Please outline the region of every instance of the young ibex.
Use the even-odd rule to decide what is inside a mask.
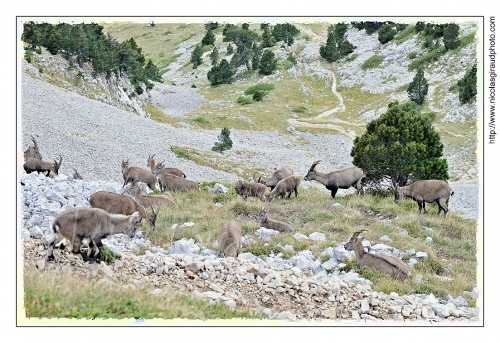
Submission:
[[[281,232],[291,232],[296,231],[292,224],[286,222],[275,220],[269,218],[267,213],[263,207],[259,210],[259,211],[256,217],[257,222],[259,223],[260,227],[264,227],[268,229],[272,229]]]
[[[123,161],[122,162],[122,171],[124,182],[123,187],[128,183],[135,182],[133,181],[138,181],[146,183],[151,190],[157,190],[157,185],[158,179],[156,175],[149,170],[143,168],[137,167],[131,167],[128,159]]]
[[[446,181],[438,180],[421,180],[415,182],[410,185],[402,187],[396,186],[394,190],[395,194],[395,203],[398,203],[405,196],[410,198],[418,203],[420,214],[424,209],[424,213],[428,213],[425,207],[425,202],[430,203],[437,202],[439,209],[437,214],[439,215],[443,210],[445,219],[448,211],[447,201],[454,193]]]
[[[301,180],[299,176],[291,175],[279,181],[274,188],[269,194],[266,194],[266,201],[271,202],[275,196],[280,196],[284,201],[285,197],[289,199],[293,191],[295,194],[296,198],[298,193],[298,188],[300,184]]]
[[[304,179],[305,181],[315,180],[324,185],[331,193],[332,198],[334,198],[339,188],[342,189],[348,189],[351,187],[355,187],[357,191],[357,194],[365,194],[360,180],[364,177],[364,173],[362,169],[357,167],[352,167],[328,173],[321,173],[316,171],[315,168],[320,161],[318,160],[313,163]]]
[[[135,212],[131,215],[111,214],[102,209],[98,208],[75,207],[62,211],[56,218],[52,225],[54,236],[49,242],[48,257],[49,261],[54,259],[53,250],[55,245],[64,238],[70,241],[73,253],[77,254],[80,253],[84,261],[94,262],[93,257],[97,263],[100,263],[100,258],[102,246],[102,239],[110,235],[124,232],[131,238],[133,238],[137,229],[140,225],[143,218],[139,212]],[[89,248],[86,256],[80,249],[84,238],[89,239]],[[96,251],[93,256],[94,247]]]
[[[89,202],[92,208],[100,208],[112,214],[117,214],[130,215],[138,211],[144,219],[146,219],[152,231],[154,231],[158,212],[155,212],[153,207],[151,207],[151,213],[146,211],[145,207],[139,204],[132,196],[105,191],[99,191],[92,194],[88,199]]]
[[[176,202],[170,193],[166,192],[163,194],[155,194],[147,195],[149,194],[144,194],[140,186],[135,182],[134,182],[131,189],[133,193],[135,199],[138,203],[146,208],[154,207],[158,209],[166,207],[176,206]]]
[[[259,199],[263,202],[265,202],[265,195],[267,191],[267,187],[264,184],[252,182],[248,182],[243,180],[239,180],[235,182],[234,187],[236,194],[242,197],[246,201],[248,197],[255,197]]]
[[[59,162],[55,160],[53,162],[49,162],[39,159],[32,157],[28,159],[24,164],[23,167],[27,174],[28,173],[34,172],[41,173],[46,172],[46,176],[50,176],[49,175],[51,171],[56,175],[58,175],[58,171],[61,165],[62,161],[62,157],[63,156],[59,155]]]
[[[186,177],[185,173],[181,170],[177,168],[166,168],[164,167],[165,174],[166,173],[171,174],[179,177],[186,178]],[[156,168],[156,164],[154,158],[155,154],[148,156],[147,164],[150,168],[152,173],[153,171],[153,174]],[[160,162],[163,164],[164,160],[163,162]]]
[[[260,175],[258,180],[255,180],[255,174],[254,172],[253,178],[254,182],[256,182],[264,184],[268,187],[270,187],[271,192],[276,186],[279,181],[289,176],[293,175],[293,171],[289,168],[287,167],[283,167],[279,169],[274,171],[269,177],[263,178]]]
[[[37,143],[33,135],[31,135],[31,138],[34,144],[34,146],[28,146],[28,149],[24,151],[24,157],[25,163],[29,158],[33,158],[41,160],[42,158],[42,156],[40,152],[39,153],[39,148]]]
[[[368,230],[362,230],[360,231],[356,231],[350,239],[343,247],[347,250],[354,250],[358,268],[365,266],[368,266],[377,270],[388,274],[397,279],[405,279],[411,275],[408,266],[401,260],[393,256],[377,255],[371,253],[365,252],[362,243],[364,237],[358,237],[360,233]]]
[[[237,222],[233,220],[228,220],[230,221],[225,222],[219,231],[218,236],[218,245],[223,257],[237,257],[238,253],[238,249],[242,247],[242,240],[241,225]]]
[[[78,179],[83,180],[83,178],[78,172],[75,168],[73,168],[74,172],[73,177],[73,179]]]
[[[193,191],[197,192],[201,191],[201,186],[197,182],[180,177],[171,174],[165,173],[163,163],[157,163],[154,173],[158,178],[161,191],[184,192],[188,192]]]

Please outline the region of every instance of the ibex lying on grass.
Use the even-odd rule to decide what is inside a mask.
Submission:
[[[241,227],[239,223],[233,220],[231,220],[224,223],[218,234],[218,244],[223,257],[237,257],[238,253],[238,249],[242,247],[242,238]]]
[[[180,177],[171,174],[165,173],[163,163],[157,163],[154,173],[157,175],[159,182],[161,191],[184,192],[188,192],[193,191],[197,192],[201,191],[201,187],[197,182]]]
[[[51,171],[56,175],[58,175],[58,171],[61,165],[62,161],[62,157],[63,156],[59,155],[59,162],[55,160],[53,162],[49,162],[39,159],[32,157],[27,160],[24,164],[23,167],[27,174],[28,173],[34,172],[41,173],[45,173],[46,171],[46,176],[50,176],[49,175]]]
[[[418,203],[420,214],[424,209],[424,213],[428,213],[425,207],[425,203],[431,203],[436,202],[439,208],[438,215],[443,211],[445,219],[448,211],[447,201],[454,193],[446,181],[438,180],[421,180],[415,182],[412,184],[407,186],[401,187],[396,186],[394,189],[395,193],[395,203],[398,203],[405,196],[412,199]]]
[[[348,189],[351,187],[355,187],[357,191],[357,194],[365,194],[360,180],[364,177],[364,173],[362,169],[357,167],[352,167],[341,170],[328,173],[321,173],[316,171],[315,168],[320,161],[318,160],[313,163],[304,179],[305,181],[315,180],[324,185],[331,193],[332,198],[334,198],[339,188],[342,189]]]
[[[102,209],[98,208],[75,207],[62,211],[56,218],[52,226],[54,234],[53,238],[49,241],[48,258],[49,261],[54,259],[53,250],[54,246],[64,238],[70,241],[73,253],[77,254],[80,253],[84,261],[94,262],[93,257],[99,264],[102,246],[102,239],[110,235],[124,232],[132,239],[141,223],[142,217],[139,212],[135,212],[131,215],[111,214]],[[84,238],[89,239],[89,248],[86,256],[80,249]],[[92,255],[94,248],[97,251]]]
[[[186,178],[186,177],[185,173],[181,170],[177,168],[166,168],[164,166],[164,168],[165,173],[171,174],[179,177]],[[148,156],[147,164],[150,168],[152,173],[153,171],[153,174],[156,168],[156,164],[154,158],[155,154]],[[162,162],[161,162],[162,164],[164,163]]]
[[[40,152],[39,153],[39,148],[37,143],[33,135],[31,135],[31,138],[34,144],[34,146],[28,146],[28,149],[24,151],[24,157],[25,163],[29,158],[33,158],[41,160],[42,158],[42,156]]]
[[[262,179],[261,175],[258,180],[255,180],[255,174],[254,172],[253,178],[254,182],[256,182],[264,184],[268,187],[270,187],[271,192],[272,191],[279,181],[289,176],[293,175],[293,171],[289,168],[287,167],[283,167],[279,169],[274,171],[270,176]]]
[[[281,221],[275,220],[269,218],[267,213],[264,208],[261,208],[258,213],[256,217],[257,222],[259,223],[260,227],[264,227],[268,229],[272,229],[281,232],[291,232],[296,231],[292,224]]]
[[[137,167],[131,167],[128,159],[123,161],[122,162],[122,172],[124,180],[123,187],[128,183],[135,182],[133,181],[138,181],[146,183],[151,190],[157,190],[157,186],[158,179],[156,175],[149,170],[143,168]]]
[[[239,180],[235,182],[234,187],[236,194],[242,197],[246,201],[248,197],[255,197],[259,199],[265,203],[265,195],[267,191],[267,187],[264,184],[252,182],[248,182],[243,180]]]
[[[411,275],[408,266],[401,260],[393,256],[377,255],[371,253],[365,252],[362,243],[364,237],[358,237],[360,233],[368,230],[362,230],[354,233],[348,242],[343,246],[347,250],[354,250],[358,268],[365,266],[368,266],[377,270],[388,274],[397,279],[405,279]]]
[[[273,190],[268,194],[266,194],[266,201],[271,202],[274,197],[279,196],[283,199],[287,198],[289,199],[293,191],[295,194],[296,198],[298,193],[298,188],[300,184],[301,180],[299,176],[292,175],[283,179],[278,182]]]
[[[154,231],[158,212],[155,212],[153,207],[150,207],[152,212],[147,212],[145,208],[136,201],[132,196],[105,191],[99,191],[92,194],[88,199],[92,208],[100,208],[112,214],[117,214],[130,215],[138,211],[144,219],[146,219],[152,231]]]
[[[167,192],[164,194],[156,194],[152,195],[144,194],[140,186],[135,182],[134,182],[131,189],[133,193],[135,199],[138,203],[146,208],[154,207],[158,209],[166,207],[170,207],[176,205],[175,201],[171,194]]]

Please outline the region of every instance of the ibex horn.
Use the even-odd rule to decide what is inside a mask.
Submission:
[[[314,169],[318,163],[319,164],[321,161],[322,160],[318,160],[314,162],[311,166],[309,170],[310,171],[314,170]]]
[[[358,231],[354,232],[352,237],[355,238],[359,236],[359,234],[360,234],[365,231],[369,231],[366,229],[365,229]]]

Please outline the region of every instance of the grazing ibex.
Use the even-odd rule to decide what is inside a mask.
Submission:
[[[197,192],[201,191],[201,186],[197,182],[180,177],[171,174],[165,173],[163,163],[158,163],[154,171],[158,178],[161,191],[184,192],[188,192],[193,191]]]
[[[48,177],[51,171],[56,175],[57,175],[62,162],[62,157],[63,156],[59,155],[59,162],[54,159],[54,162],[50,162],[39,159],[32,157],[27,160],[24,164],[23,167],[26,173],[36,172],[38,173],[42,173],[46,172]]]
[[[264,184],[268,187],[270,187],[271,192],[272,191],[279,181],[289,176],[293,175],[293,171],[289,168],[287,167],[283,167],[279,169],[274,171],[269,177],[264,178],[263,179],[261,175],[258,180],[255,180],[255,174],[254,172],[253,178],[254,182],[258,182]]]
[[[164,166],[164,168],[165,173],[171,174],[179,177],[186,178],[186,177],[185,173],[181,170],[177,168],[166,168]],[[150,168],[152,173],[153,171],[153,174],[156,168],[156,164],[154,158],[155,154],[148,156],[147,164]],[[162,164],[164,163],[162,162],[161,162]]]
[[[438,216],[443,209],[445,219],[448,211],[448,208],[446,202],[454,193],[446,181],[440,180],[421,180],[415,182],[410,185],[402,187],[396,186],[394,190],[395,192],[395,203],[398,203],[405,196],[410,198],[418,203],[420,214],[424,209],[424,213],[428,213],[425,207],[425,202],[430,203],[437,202],[439,209]]]
[[[158,179],[156,175],[149,170],[143,168],[130,166],[129,159],[122,161],[122,171],[124,182],[123,187],[128,183],[135,182],[133,181],[138,181],[146,183],[151,190],[157,190],[157,186]]]
[[[259,199],[265,203],[265,195],[267,191],[267,187],[261,183],[249,182],[243,180],[239,180],[234,183],[234,187],[236,194],[241,196],[246,201],[248,197],[255,197]]]
[[[358,237],[360,233],[368,230],[362,230],[360,231],[356,231],[350,239],[343,247],[347,250],[354,250],[358,268],[365,266],[368,266],[377,270],[388,274],[397,279],[405,279],[411,275],[408,266],[401,260],[393,256],[377,255],[371,253],[365,252],[362,243],[364,237]]]
[[[121,233],[125,233],[131,238],[133,238],[137,229],[140,225],[143,218],[139,212],[135,212],[131,215],[111,214],[99,208],[75,207],[62,211],[56,218],[52,225],[54,236],[49,242],[48,257],[49,261],[54,259],[53,250],[55,245],[64,238],[70,241],[73,253],[77,254],[80,253],[84,261],[94,262],[93,258],[95,258],[95,262],[100,263],[100,258],[102,246],[102,239],[110,235]],[[84,238],[89,239],[89,248],[86,256],[80,249]],[[93,257],[92,255],[94,248],[96,250]]]
[[[130,215],[135,212],[139,212],[143,218],[147,220],[151,230],[155,231],[155,225],[157,218],[158,212],[155,212],[153,207],[151,207],[151,213],[147,212],[145,208],[136,201],[132,196],[105,191],[97,191],[90,196],[88,200],[92,208],[100,208],[112,214],[119,214]]]
[[[74,172],[73,177],[73,179],[78,179],[83,180],[83,178],[78,172],[75,168],[73,168]]]
[[[291,175],[279,181],[274,188],[269,194],[266,194],[266,199],[269,203],[274,197],[279,196],[283,199],[287,198],[289,199],[293,191],[295,194],[296,198],[298,193],[298,188],[300,184],[301,180],[299,176]]]
[[[259,210],[259,211],[256,217],[256,219],[260,226],[268,229],[272,229],[281,232],[291,232],[296,231],[292,224],[286,222],[275,220],[269,218],[267,213],[263,207]]]
[[[320,161],[318,160],[313,163],[304,179],[305,181],[315,180],[324,185],[331,193],[332,198],[334,198],[339,188],[342,189],[348,189],[351,187],[355,187],[357,191],[357,194],[365,194],[360,180],[364,177],[364,173],[362,169],[357,167],[352,167],[328,173],[321,173],[316,171],[315,168]]]
[[[31,138],[34,144],[34,146],[28,146],[28,149],[24,151],[24,157],[25,163],[29,158],[33,158],[41,160],[42,158],[42,156],[40,152],[39,153],[39,148],[37,143],[33,135],[31,135]]]
[[[159,209],[165,207],[170,207],[176,205],[175,201],[171,194],[167,192],[163,194],[144,194],[140,186],[135,182],[134,182],[131,189],[133,193],[135,199],[138,203],[146,208],[153,207]]]
[[[223,257],[237,257],[238,253],[238,249],[242,247],[242,240],[241,225],[237,222],[233,220],[228,220],[230,221],[225,222],[219,231],[218,236],[218,245]]]

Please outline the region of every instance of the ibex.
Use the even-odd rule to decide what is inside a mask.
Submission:
[[[186,178],[186,177],[185,173],[181,170],[177,168],[166,168],[164,167],[165,174],[166,173],[171,174],[179,177]],[[153,174],[156,168],[156,164],[154,158],[155,154],[148,156],[147,164],[150,168],[152,173],[153,171]],[[163,164],[164,160],[163,162],[160,162]]]
[[[358,268],[365,266],[368,266],[377,270],[388,274],[397,279],[405,279],[411,275],[408,266],[401,260],[393,256],[377,255],[371,253],[365,252],[362,242],[365,237],[359,237],[359,234],[366,230],[362,230],[360,231],[356,231],[350,239],[343,247],[347,250],[354,250]]]
[[[299,176],[292,175],[283,179],[278,182],[273,190],[268,194],[266,194],[266,201],[271,202],[274,197],[279,196],[283,199],[287,198],[289,199],[293,191],[295,194],[296,198],[298,193],[298,188],[300,184],[301,180]]]
[[[242,247],[242,238],[241,227],[239,223],[233,220],[231,220],[224,223],[224,224],[219,231],[218,236],[218,244],[221,252],[224,257],[237,257],[238,253],[238,249]]]
[[[357,167],[352,167],[328,173],[321,173],[316,171],[315,168],[320,161],[318,160],[313,163],[304,179],[305,181],[315,180],[324,185],[331,193],[332,198],[334,198],[339,188],[342,189],[348,189],[351,187],[355,187],[357,191],[357,194],[365,194],[360,180],[364,177],[364,173],[362,169]]]
[[[260,226],[269,229],[275,230],[281,232],[291,232],[296,231],[292,224],[281,221],[275,220],[269,218],[267,213],[263,207],[259,210],[259,211],[256,217],[256,219]]]
[[[73,179],[78,179],[83,180],[83,178],[78,172],[75,168],[73,168],[74,172],[73,177]]]
[[[259,199],[265,203],[265,195],[267,191],[267,187],[264,184],[252,182],[248,182],[243,180],[239,180],[235,182],[234,187],[236,194],[242,197],[246,201],[248,197],[255,197]]]
[[[447,201],[454,193],[446,181],[438,180],[421,180],[415,182],[410,185],[402,187],[397,186],[394,188],[395,196],[395,203],[397,203],[405,196],[412,199],[418,203],[420,214],[424,209],[424,213],[428,213],[425,207],[425,203],[431,203],[436,202],[439,208],[438,215],[443,210],[445,219],[448,211]]]
[[[157,186],[158,179],[156,175],[149,170],[143,168],[137,167],[131,167],[128,159],[123,161],[122,162],[122,172],[124,180],[123,187],[128,183],[135,182],[133,181],[138,181],[146,183],[151,190],[157,190]]]
[[[155,212],[153,207],[151,207],[151,213],[147,212],[145,208],[136,201],[132,196],[105,191],[99,191],[92,194],[88,199],[88,200],[92,208],[100,208],[109,213],[118,214],[130,215],[138,211],[144,219],[146,219],[152,231],[154,231],[157,218],[158,212]]]
[[[254,182],[256,182],[264,184],[268,187],[270,187],[271,192],[272,191],[279,181],[289,176],[293,175],[293,171],[289,168],[287,167],[283,167],[279,169],[274,171],[269,177],[264,178],[263,179],[261,174],[261,177],[260,175],[258,180],[255,180],[255,174],[254,172],[253,178]]]
[[[167,192],[163,194],[156,194],[152,195],[144,194],[140,186],[135,181],[132,185],[132,189],[135,200],[141,205],[145,207],[145,208],[154,207],[158,209],[165,207],[170,207],[176,205],[175,201],[171,194]]]
[[[28,149],[24,151],[24,157],[25,163],[29,158],[33,158],[41,160],[42,158],[42,156],[40,152],[39,153],[39,148],[37,143],[33,135],[31,135],[31,138],[34,144],[34,146],[28,146]]]
[[[165,173],[163,163],[157,163],[154,173],[157,175],[159,182],[161,191],[184,192],[188,192],[193,191],[197,192],[201,191],[201,187],[197,182],[180,177],[171,174]]]
[[[61,165],[62,161],[62,157],[63,156],[59,155],[59,162],[55,160],[53,162],[49,162],[39,159],[32,157],[27,160],[24,164],[23,167],[27,174],[28,173],[34,172],[41,173],[46,172],[48,177],[51,171],[56,175],[58,175],[58,171]]]
[[[54,246],[64,238],[70,241],[73,253],[77,254],[80,253],[84,261],[100,263],[100,259],[102,246],[102,239],[110,235],[121,233],[125,233],[131,238],[133,238],[137,229],[140,225],[143,218],[139,212],[135,212],[131,215],[111,214],[102,209],[98,208],[75,207],[62,211],[56,218],[52,225],[52,229],[54,234],[49,243],[48,256],[49,261],[54,259],[53,250]],[[86,256],[80,249],[84,238],[89,239],[89,248]],[[95,254],[92,254],[95,247]]]

